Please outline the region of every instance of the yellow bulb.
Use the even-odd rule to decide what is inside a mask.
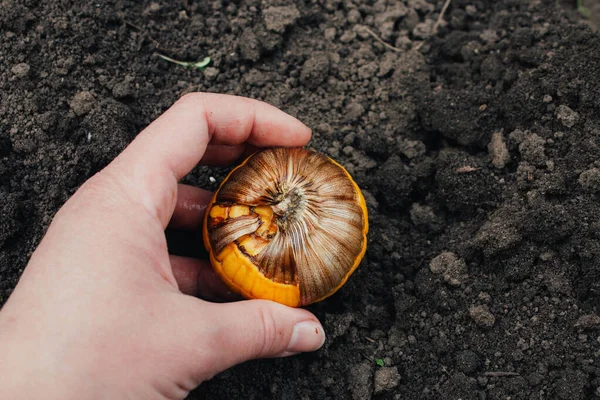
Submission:
[[[216,272],[232,290],[248,298],[267,299],[291,306],[303,306],[326,298],[341,288],[360,263],[366,251],[368,226],[368,215],[365,201],[359,188],[345,169],[325,155],[301,148],[272,148],[255,153],[232,171],[223,182],[209,204],[205,219],[203,237],[205,246],[210,254],[211,263]]]

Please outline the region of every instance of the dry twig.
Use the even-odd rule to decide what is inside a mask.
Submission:
[[[432,32],[432,34],[435,34],[444,16],[451,1],[452,0],[446,0],[443,6],[439,16],[436,22],[433,27]]]
[[[468,173],[477,171],[481,169],[481,168],[472,167],[472,166],[467,165],[458,168],[454,171],[457,173]]]
[[[374,32],[369,28],[365,26],[361,26],[362,30],[363,29],[370,35],[384,46],[389,49],[396,52],[400,53],[403,51],[402,50],[391,45],[387,43],[382,39]]]
[[[436,34],[438,28],[441,23],[449,5],[451,1],[452,0],[446,0],[443,6],[439,16],[434,25],[431,32],[432,36]],[[420,43],[415,47],[415,50],[419,50],[423,45],[425,43],[424,41]]]
[[[484,376],[493,377],[510,377],[519,376],[521,375],[515,372],[501,371],[489,371],[484,373]]]

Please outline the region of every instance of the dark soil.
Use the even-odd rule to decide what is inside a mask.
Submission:
[[[600,40],[573,9],[558,10],[556,0],[453,0],[435,35],[430,31],[442,8],[442,0],[367,1],[333,0],[296,2],[289,0],[138,3],[130,1],[92,2],[5,0],[0,3],[0,305],[6,300],[55,212],[80,184],[110,161],[144,127],[187,91],[206,91],[236,94],[265,100],[300,118],[315,130],[311,145],[345,164],[364,190],[370,209],[370,246],[363,264],[339,294],[310,308],[323,322],[329,338],[320,352],[284,359],[249,362],[224,373],[201,386],[189,398],[312,399],[579,399],[600,397]],[[200,167],[189,176],[188,183],[213,189],[226,171]],[[181,67],[159,59],[157,52],[188,62],[211,56],[211,65],[203,72]],[[179,234],[171,237],[172,246],[196,253],[201,244]],[[398,51],[386,48],[361,26],[369,28]]]

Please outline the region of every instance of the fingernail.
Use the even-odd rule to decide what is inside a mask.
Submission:
[[[295,352],[310,352],[319,349],[325,341],[325,336],[323,328],[318,322],[310,321],[304,321],[295,324],[292,336],[285,352],[297,353]]]

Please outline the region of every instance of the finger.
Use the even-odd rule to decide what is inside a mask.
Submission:
[[[183,184],[177,184],[177,198],[175,208],[169,223],[169,228],[193,230],[201,228],[203,221],[206,208],[213,196],[212,192],[199,188]]]
[[[237,161],[245,152],[247,146],[243,144],[233,145],[215,145],[209,144],[205,153],[200,162],[200,164],[218,166],[227,166]]]
[[[197,321],[195,326],[191,327],[193,334],[188,340],[197,341],[211,341],[214,354],[210,364],[214,372],[218,372],[245,361],[257,358],[280,357],[302,352],[314,351],[321,347],[326,339],[322,326],[314,315],[304,309],[290,308],[274,302],[263,300],[250,300],[240,302],[220,304],[196,305],[192,320]],[[201,358],[193,354],[199,376],[206,367],[206,358],[200,363]]]
[[[223,145],[239,145],[246,142],[258,146],[304,146],[310,138],[312,131],[298,120],[270,105],[256,100],[226,95],[202,93],[193,93],[185,96],[141,133],[106,169],[106,173],[120,180],[122,189],[127,191],[130,199],[142,205],[166,227],[175,206],[176,199],[177,181],[187,174],[200,160],[205,152],[209,143]]]
[[[188,295],[195,296],[211,301],[230,301],[239,300],[240,296],[232,292],[228,288],[215,273],[207,260],[203,260],[185,257],[170,255],[170,259],[174,277],[178,284],[179,290],[183,293]]]

